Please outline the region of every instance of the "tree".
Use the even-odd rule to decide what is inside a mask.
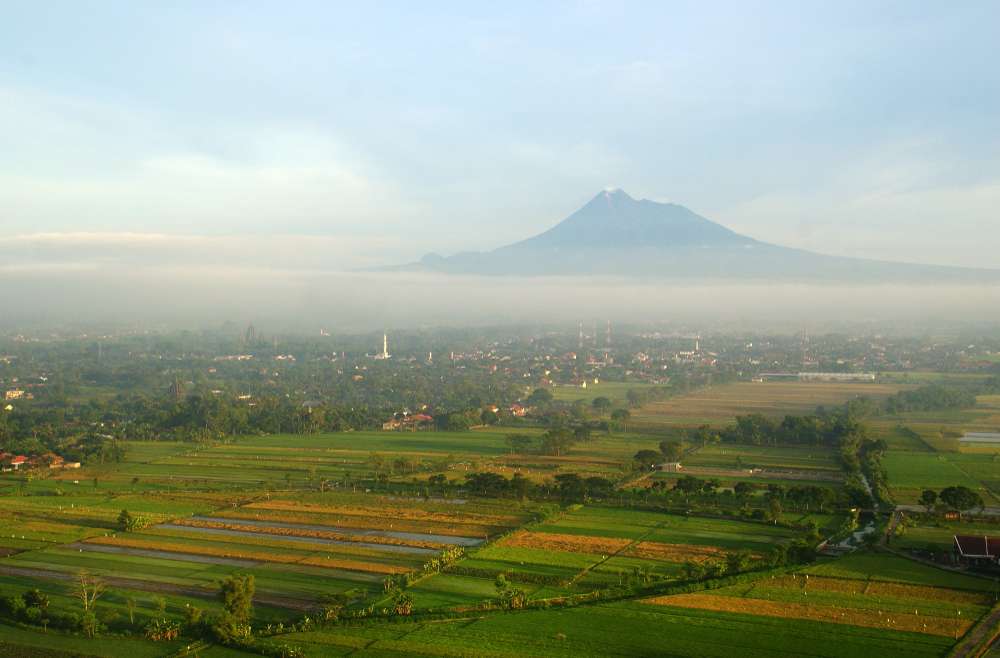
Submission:
[[[234,574],[220,582],[220,597],[225,611],[237,621],[245,623],[251,618],[253,609],[252,602],[255,590],[255,583],[254,576],[249,574]]]
[[[562,473],[555,476],[555,480],[559,494],[562,500],[566,502],[583,502],[586,495],[586,489],[584,481],[580,476],[574,473]]]
[[[960,512],[976,507],[980,507],[984,504],[980,495],[974,491],[964,486],[954,486],[946,488],[940,492],[939,496],[940,500],[954,510]]]
[[[26,606],[30,608],[34,607],[44,611],[49,606],[49,597],[43,592],[36,588],[28,591],[24,593],[23,598]]]
[[[928,513],[932,512],[936,504],[939,495],[933,490],[927,489],[922,492],[919,501],[926,508]]]
[[[411,614],[413,606],[412,597],[407,593],[403,591],[399,591],[395,597],[393,603],[393,611],[396,615],[403,616],[407,616]]]
[[[546,432],[542,437],[542,450],[545,454],[559,456],[566,450],[571,447],[574,441],[574,436],[567,428],[555,428]]]
[[[647,449],[637,451],[633,458],[639,468],[644,469],[649,469],[653,467],[662,460],[662,454],[656,451]]]
[[[600,396],[593,399],[592,404],[592,408],[599,414],[603,416],[608,413],[612,406],[612,401],[606,397]]]
[[[780,498],[775,495],[769,496],[768,505],[768,511],[769,517],[773,522],[777,523],[782,513],[782,507]]]
[[[679,462],[684,452],[683,445],[677,441],[662,441],[659,445],[660,450],[667,462]]]
[[[626,393],[626,399],[630,407],[638,407],[645,403],[648,397],[643,393],[634,389],[629,389]]]
[[[486,409],[481,412],[480,416],[481,422],[485,425],[492,425],[496,424],[499,420],[498,414],[494,411],[490,409]]]
[[[686,474],[685,476],[677,480],[674,486],[674,490],[678,491],[687,496],[691,494],[696,493],[702,490],[703,484],[701,480],[695,477]]]
[[[527,399],[528,404],[534,406],[545,406],[552,402],[553,396],[549,390],[544,388],[536,388]]]
[[[499,602],[503,607],[511,609],[519,609],[524,607],[527,603],[527,596],[523,590],[514,586],[503,573],[499,573],[495,580],[495,589],[497,593]]]
[[[704,447],[711,442],[716,442],[720,439],[719,434],[712,431],[709,425],[702,425],[693,430],[688,430],[687,434],[691,442],[694,443],[699,444]]]
[[[137,602],[133,596],[128,596],[125,601],[129,617],[130,624],[134,625],[135,612],[137,607]]]
[[[734,484],[733,491],[738,500],[744,501],[751,496],[755,488],[753,484],[743,481],[741,481]]]
[[[103,581],[85,570],[79,570],[76,575],[72,587],[72,595],[76,598],[80,600],[85,615],[91,612],[97,600],[106,591],[106,587]]]
[[[732,575],[741,573],[749,569],[752,563],[752,554],[747,550],[743,549],[738,551],[732,552],[726,554],[726,573]]]
[[[505,438],[505,442],[511,450],[511,454],[526,452],[532,445],[534,441],[530,436],[522,434],[508,434]]]
[[[627,432],[627,423],[631,415],[627,409],[615,409],[611,414],[611,420],[618,424],[622,429],[623,432]]]
[[[117,525],[119,529],[124,532],[127,532],[131,529],[134,522],[133,518],[127,509],[122,509],[117,519]]]

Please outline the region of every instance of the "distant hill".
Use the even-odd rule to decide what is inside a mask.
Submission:
[[[445,257],[432,253],[413,264],[390,268],[399,271],[417,271],[483,275],[608,275],[653,278],[705,278],[830,281],[894,281],[951,282],[1000,281],[1000,271],[889,262],[829,256],[757,241],[709,220],[680,205],[634,199],[622,190],[605,190],[557,225],[531,238],[486,252],[467,252]]]

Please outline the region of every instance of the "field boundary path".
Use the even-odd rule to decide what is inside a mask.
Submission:
[[[599,561],[583,569],[567,582],[567,586],[572,586],[587,575],[594,569],[604,564],[611,559],[620,555],[636,546],[643,541],[655,531],[661,529],[667,522],[660,522],[623,547],[604,557]]]
[[[157,581],[151,581],[115,576],[99,576],[106,585],[119,588],[213,599],[217,597],[217,591],[208,588],[192,587]],[[55,581],[71,582],[77,577],[75,573],[29,567],[20,567],[0,565],[0,574]],[[317,606],[315,601],[257,592],[254,596],[255,603],[303,612],[311,610]]]
[[[978,658],[984,655],[990,647],[1000,636],[1000,603],[997,603],[987,615],[977,623],[953,649],[948,655],[948,658]]]

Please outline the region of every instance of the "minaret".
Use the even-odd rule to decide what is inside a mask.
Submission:
[[[387,339],[387,335],[385,332],[383,335],[383,349],[382,354],[383,358],[389,358],[388,346]]]
[[[611,344],[611,323],[610,319],[607,320],[606,335],[605,341],[606,343],[606,347],[609,347]]]
[[[578,350],[581,351],[583,350],[584,342],[584,336],[582,327],[582,323],[583,322],[579,323],[578,346]]]
[[[696,336],[695,339],[695,353],[700,352],[700,336]]]

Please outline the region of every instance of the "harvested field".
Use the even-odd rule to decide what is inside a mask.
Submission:
[[[564,551],[572,553],[605,554],[614,554],[630,545],[631,540],[606,537],[596,537],[580,535],[523,531],[514,534],[497,544],[509,547]]]
[[[372,573],[394,574],[407,572],[411,570],[401,566],[315,555],[299,555],[266,551],[244,550],[222,547],[175,543],[165,541],[117,537],[101,537],[92,539],[85,543],[141,549],[170,553],[212,556],[229,559],[290,564],[299,564]]]
[[[225,518],[205,518],[183,519],[176,522],[175,525],[194,528],[223,529],[281,536],[289,536],[347,541],[356,541],[371,544],[383,544],[397,546],[410,546],[431,549],[446,549],[449,544],[411,539],[402,539],[392,536],[384,536],[370,532],[357,534],[340,532],[335,529],[322,529],[318,526],[297,526],[293,524],[282,524],[275,522],[253,522],[249,523],[231,522]]]
[[[640,558],[679,563],[690,561],[699,562],[715,558],[719,558],[725,555],[725,551],[716,547],[701,545],[663,543],[659,542],[641,541],[623,554]]]
[[[811,591],[818,591],[877,597],[887,597],[934,601],[971,605],[988,605],[991,600],[986,594],[935,587],[880,581],[867,581],[813,576],[808,578],[787,576],[766,582],[768,587],[781,587]]]
[[[645,600],[649,604],[722,612],[738,613],[751,615],[827,622],[862,627],[921,633],[946,637],[957,637],[966,632],[972,625],[971,620],[894,612],[885,615],[851,609],[801,603],[775,602],[759,599],[730,597],[699,593],[658,597]]]
[[[858,397],[883,399],[899,391],[902,387],[898,385],[858,383],[798,382],[775,382],[755,383],[741,382],[712,387],[645,406],[633,415],[633,425],[638,428],[660,425],[691,426],[705,423],[717,426],[730,424],[735,416],[758,413],[768,416],[813,413],[818,406],[836,406]]]

